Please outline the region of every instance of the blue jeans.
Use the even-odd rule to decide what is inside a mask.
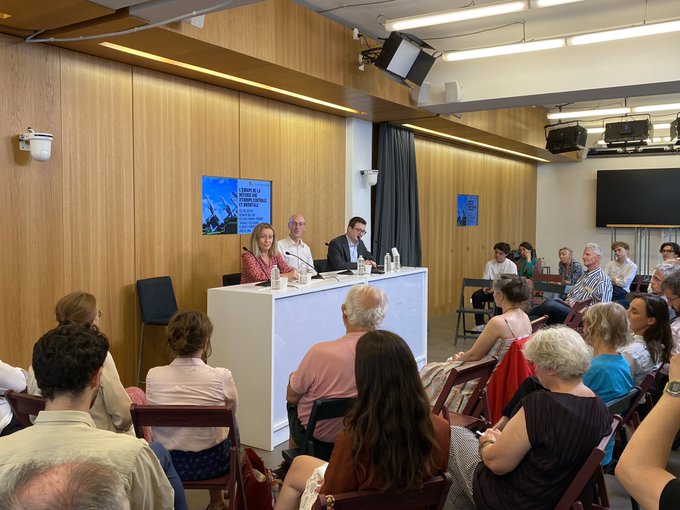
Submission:
[[[162,467],[174,491],[174,506],[175,510],[189,510],[188,507],[182,482],[175,469],[169,452],[163,445],[156,441],[152,441],[149,445],[159,460]]]
[[[548,315],[548,319],[547,324],[562,324],[571,310],[571,308],[564,302],[554,299],[549,299],[531,310],[530,309],[529,316],[532,321],[544,315]]]

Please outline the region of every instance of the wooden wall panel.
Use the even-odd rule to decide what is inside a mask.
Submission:
[[[63,178],[61,157],[63,144],[62,138],[59,69],[60,65],[59,50],[43,46],[27,46],[18,39],[0,35],[0,140],[0,226],[0,324],[3,332],[0,336],[0,359],[11,364],[27,367],[30,362],[33,344],[50,327],[54,325],[54,305],[64,286],[65,273],[63,225]],[[50,162],[34,162],[28,153],[18,150],[18,133],[25,132],[29,126],[55,135]]]
[[[416,158],[418,171],[423,255],[423,264],[430,269],[429,312],[436,315],[457,308],[462,277],[481,277],[484,265],[493,255],[493,245],[499,241],[507,241],[514,247],[524,240],[533,242],[535,238],[536,168],[533,164],[472,151],[425,138],[416,137]],[[479,227],[456,227],[456,194],[479,195]]]
[[[131,70],[128,66],[62,50],[61,89],[63,138],[59,141],[68,150],[64,152],[64,213],[63,234],[66,243],[64,267],[66,274],[63,294],[79,289],[94,294],[103,313],[100,326],[110,339],[110,349],[123,379],[132,381],[136,359],[136,310],[133,284],[135,280],[134,247],[133,155]]]

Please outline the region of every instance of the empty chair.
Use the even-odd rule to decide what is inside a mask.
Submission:
[[[537,332],[539,330],[547,323],[548,319],[548,315],[544,315],[532,321],[531,320],[532,330],[532,334]]]
[[[579,332],[583,331],[582,330],[582,324],[583,314],[586,308],[591,304],[592,300],[593,299],[589,299],[578,301],[572,306],[570,311],[565,319],[563,323],[566,326]]]
[[[239,273],[235,273],[231,274],[224,274],[222,277],[222,282],[223,286],[230,286],[239,285],[240,283],[241,274]]]
[[[147,279],[137,280],[137,290],[139,301],[142,323],[140,342],[137,378],[137,386],[143,385],[142,376],[142,368],[144,345],[144,326],[167,326],[169,321],[173,314],[177,312],[177,304],[172,283],[170,276],[163,276]]]
[[[466,323],[466,316],[473,314],[482,314],[492,316],[494,312],[494,308],[478,308],[466,307],[466,293],[473,289],[483,288],[492,286],[492,280],[480,279],[464,278],[462,283],[460,296],[459,307],[456,311],[457,315],[456,330],[455,329],[454,345],[456,345],[459,338],[467,339],[470,338],[477,338],[478,332],[468,329]],[[461,329],[462,322],[462,331]]]

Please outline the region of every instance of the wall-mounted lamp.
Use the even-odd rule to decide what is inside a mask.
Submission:
[[[35,132],[32,128],[28,127],[28,132],[19,134],[19,148],[23,151],[30,151],[32,158],[37,161],[46,161],[50,159],[51,153],[51,147],[54,136],[52,134],[44,132]]]
[[[360,173],[364,178],[364,181],[367,186],[375,186],[377,183],[379,171],[380,170],[373,169],[369,170],[361,170]]]

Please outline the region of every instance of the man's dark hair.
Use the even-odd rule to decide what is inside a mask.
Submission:
[[[66,393],[74,397],[81,394],[90,382],[94,374],[103,364],[109,348],[109,342],[105,335],[99,331],[97,327],[89,324],[81,325],[69,323],[59,326],[45,333],[36,343],[34,347],[32,364],[35,375],[43,396],[51,401],[56,395]]]
[[[498,242],[493,247],[494,251],[497,250],[503,251],[507,256],[510,251],[511,251],[511,247],[508,243],[502,242]]]
[[[677,296],[680,296],[680,270],[679,270],[672,273],[664,279],[661,285],[661,290],[669,290]]]
[[[349,220],[348,227],[353,228],[354,228],[357,223],[360,223],[365,225],[367,224],[366,220],[361,217],[353,217]]]

